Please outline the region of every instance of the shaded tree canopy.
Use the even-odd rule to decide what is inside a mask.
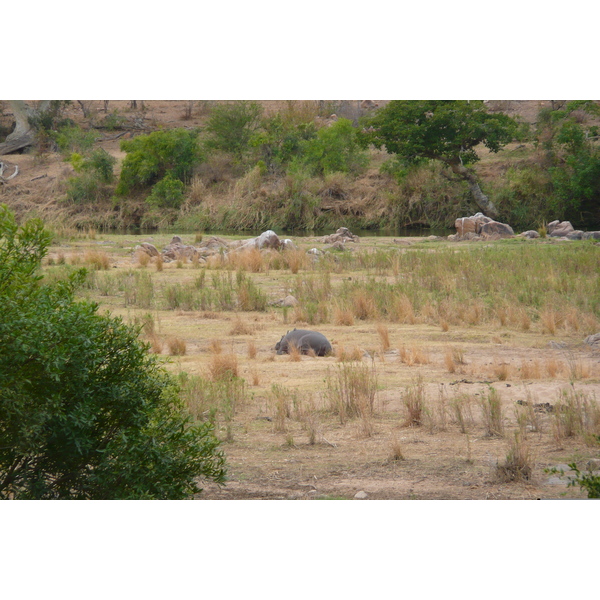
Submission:
[[[467,167],[480,160],[474,148],[482,144],[494,153],[513,139],[517,132],[518,123],[506,114],[490,114],[482,101],[433,101],[391,101],[368,121],[369,128],[364,139],[379,148],[385,147],[388,152],[398,155],[409,165],[425,160],[440,160],[468,183],[474,198],[480,208],[491,217],[497,216],[497,209],[481,191],[475,176]]]
[[[37,499],[181,499],[199,492],[197,478],[224,481],[224,461],[210,423],[192,423],[179,397],[176,383],[138,338],[138,330],[109,315],[98,315],[96,304],[74,301],[74,292],[85,276],[85,270],[78,271],[67,280],[44,284],[37,272],[51,238],[40,221],[30,221],[20,228],[6,206],[0,205],[0,362],[0,498]]]

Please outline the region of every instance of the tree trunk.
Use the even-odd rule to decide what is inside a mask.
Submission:
[[[45,110],[50,105],[48,101],[42,102],[37,110],[33,109],[21,100],[8,101],[11,108],[15,119],[15,130],[9,134],[4,142],[0,144],[0,155],[11,153],[33,144],[35,140],[35,132],[29,122],[29,117]]]
[[[491,218],[496,219],[498,216],[498,212],[495,206],[482,191],[476,178],[475,175],[459,162],[453,161],[444,161],[452,170],[456,174],[467,182],[472,195],[477,205],[483,214]]]

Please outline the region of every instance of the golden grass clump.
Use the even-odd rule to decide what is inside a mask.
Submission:
[[[155,354],[160,354],[163,349],[163,341],[155,334],[153,333],[148,336],[148,340],[151,346],[150,351]]]
[[[236,377],[238,377],[239,371],[237,358],[234,353],[224,354],[221,353],[213,355],[209,364],[209,371],[211,376],[214,381]]]
[[[248,342],[247,349],[247,354],[249,359],[256,359],[258,351],[256,344],[253,340],[252,340]]]
[[[210,342],[210,351],[214,354],[221,354],[223,349],[222,348],[222,344],[221,340],[217,338],[213,338]]]
[[[185,340],[177,337],[171,337],[167,342],[170,354],[174,356],[182,356],[186,354],[187,348]]]
[[[410,386],[406,387],[402,398],[406,413],[405,422],[402,424],[406,427],[421,426],[425,408],[425,401],[426,397],[424,384],[421,374],[416,379]]]
[[[378,324],[376,328],[379,336],[382,350],[384,352],[388,351],[391,347],[388,327],[383,324]]]
[[[520,375],[521,379],[541,379],[542,370],[540,362],[536,359],[537,360],[522,360],[520,370]]]
[[[509,377],[511,375],[512,369],[510,364],[506,362],[502,362],[494,361],[491,371],[493,375],[500,381],[506,381]]]
[[[333,313],[333,324],[340,326],[354,326],[354,316],[351,310],[347,308],[343,308],[339,306],[335,306]]]
[[[140,250],[139,249],[136,253],[137,264],[138,263],[140,267],[144,268],[147,267],[151,260],[150,256],[147,252]]]
[[[498,480],[504,483],[523,481],[527,481],[531,479],[534,466],[533,456],[529,447],[521,431],[516,431],[514,437],[511,441],[504,463],[496,465],[496,476]]]
[[[154,259],[155,267],[157,272],[161,272],[162,271],[164,266],[164,262],[162,257],[163,256],[159,255]]]
[[[401,362],[408,366],[412,366],[416,364],[428,364],[430,361],[428,353],[420,347],[414,345],[409,348],[403,346],[399,348],[399,355]]]
[[[309,265],[309,258],[306,252],[302,250],[298,249],[291,249],[284,252],[285,261],[288,267],[293,274],[297,274],[300,269],[306,269]]]
[[[85,252],[84,258],[84,262],[90,265],[96,270],[108,270],[110,267],[110,259],[107,253],[103,251],[97,250],[89,250]]]
[[[288,353],[289,357],[288,360],[292,362],[297,362],[301,361],[301,354],[300,350],[295,343],[291,342],[288,346]]]
[[[249,335],[254,333],[254,328],[240,317],[240,315],[236,315],[234,320],[232,326],[229,331],[229,335]]]
[[[361,320],[368,320],[374,318],[377,312],[375,301],[373,297],[365,289],[357,289],[352,296],[352,308],[355,317]]]
[[[388,461],[391,462],[400,461],[404,461],[405,459],[401,442],[398,438],[393,438],[390,444],[390,453],[388,457]]]
[[[338,344],[335,350],[335,354],[337,362],[345,362],[362,361],[363,356],[363,352],[359,347],[355,345],[348,351],[342,344]]]
[[[414,324],[416,320],[413,305],[409,297],[405,294],[401,294],[394,298],[393,305],[390,314],[390,321],[410,324]]]

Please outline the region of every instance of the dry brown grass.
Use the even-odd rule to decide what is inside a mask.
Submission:
[[[247,347],[247,354],[248,358],[252,360],[256,359],[258,351],[256,344],[253,340],[252,340],[248,342]]]
[[[423,378],[419,375],[410,386],[406,387],[402,399],[405,409],[406,415],[403,425],[406,427],[421,426],[425,409],[426,397]]]
[[[234,319],[231,327],[229,331],[229,335],[249,335],[254,333],[254,327],[242,319],[240,315],[236,315]]]
[[[539,360],[536,359],[534,360],[531,359],[527,360],[524,359],[521,361],[520,374],[521,379],[540,379],[542,375],[542,368]]]
[[[395,437],[392,440],[390,444],[390,453],[388,457],[388,462],[400,461],[404,461],[405,459],[403,448],[401,443],[399,439]]]
[[[162,257],[160,254],[159,256],[155,257],[154,261],[157,273],[162,271],[164,266],[164,262]]]
[[[172,337],[168,339],[167,343],[169,350],[170,355],[177,356],[181,356],[185,355],[187,350],[187,346],[185,340],[177,337]]]
[[[136,257],[138,265],[143,268],[147,267],[151,260],[150,256],[147,252],[140,250],[139,249],[136,253]]]
[[[333,324],[340,326],[354,326],[354,316],[352,310],[338,306],[335,306],[333,312]]]
[[[84,255],[84,262],[89,265],[96,270],[108,270],[110,267],[110,257],[106,252],[98,250],[87,250]]]
[[[512,372],[512,368],[510,364],[504,361],[500,362],[495,360],[492,366],[491,370],[491,374],[495,377],[500,381],[506,381],[510,376]]]
[[[405,294],[401,294],[394,299],[392,310],[390,312],[390,321],[395,322],[413,324],[416,322],[413,305],[410,299]]]
[[[209,372],[212,379],[216,381],[233,377],[238,377],[239,373],[238,361],[236,355],[232,353],[224,354],[221,353],[212,355],[209,365]]]
[[[217,355],[222,353],[223,349],[221,340],[217,338],[213,338],[210,342],[210,350],[213,354]]]
[[[498,480],[505,483],[519,481],[527,481],[531,479],[534,466],[535,466],[532,453],[521,431],[516,431],[513,438],[510,443],[506,458],[503,464],[498,464],[496,468],[496,476]]]
[[[155,354],[160,354],[163,349],[163,341],[155,334],[151,334],[148,336],[148,340],[151,346],[150,351]]]
[[[412,366],[416,364],[421,365],[428,364],[430,361],[427,351],[420,347],[415,345],[408,348],[402,345],[399,349],[399,353],[400,361],[408,366]]]
[[[288,267],[293,274],[297,274],[300,270],[308,268],[309,264],[309,259],[308,255],[305,251],[298,249],[293,249],[285,251],[283,256]]]
[[[376,328],[380,339],[380,343],[382,351],[385,352],[389,350],[391,346],[390,342],[389,331],[388,327],[383,324],[378,324]]]
[[[300,350],[295,343],[293,343],[293,342],[289,344],[288,349],[288,356],[289,354],[288,360],[292,362],[297,362],[301,361],[301,354]]]
[[[352,309],[355,317],[361,320],[367,320],[375,318],[377,314],[375,299],[364,289],[357,289],[352,295]]]
[[[354,345],[350,350],[346,350],[346,349],[342,344],[338,344],[335,350],[335,354],[337,362],[343,362],[362,361],[363,356],[363,352],[358,346]]]

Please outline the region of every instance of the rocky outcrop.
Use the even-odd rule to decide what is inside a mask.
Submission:
[[[186,259],[192,260],[194,256],[200,255],[197,250],[193,245],[185,245],[179,236],[174,236],[169,244],[163,249],[162,254],[163,260],[167,262]]]
[[[328,244],[334,244],[338,242],[344,243],[349,242],[359,243],[359,236],[352,234],[348,228],[344,227],[340,227],[334,234],[322,237],[318,241]]]
[[[449,236],[450,240],[459,241],[473,239],[500,239],[514,236],[514,232],[511,226],[494,220],[480,213],[477,213],[470,217],[463,217],[455,220],[455,226],[457,233],[453,236]]]
[[[549,237],[565,237],[569,234],[575,231],[573,225],[568,221],[563,221],[555,220],[547,225],[547,229]]]
[[[528,239],[536,239],[540,237],[539,233],[537,231],[533,230],[528,230],[519,234],[520,237],[524,237]]]

